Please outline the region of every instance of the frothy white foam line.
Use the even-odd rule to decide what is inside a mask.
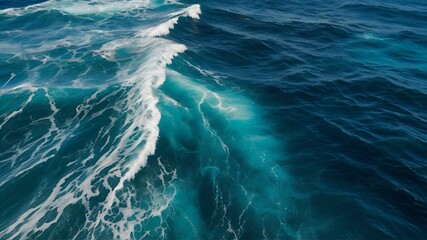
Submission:
[[[149,28],[141,32],[140,36],[145,36],[156,37],[165,35],[169,34],[170,30],[173,29],[175,24],[177,24],[179,17],[175,17],[157,26]]]
[[[35,95],[35,91],[33,91],[27,100],[21,107],[21,108],[13,112],[5,118],[3,122],[0,125],[0,129],[2,129],[2,128],[10,119],[19,114],[22,113],[22,112],[26,106],[30,103]]]
[[[208,91],[203,91],[203,95],[198,104],[198,110],[202,118],[203,124],[205,128],[209,131],[212,136],[218,139],[220,144],[223,149],[223,150],[227,157],[226,159],[228,162],[229,156],[229,149],[228,147],[214,129],[212,129],[208,120],[204,114],[201,107],[204,102],[205,104],[206,98],[208,93],[212,93]],[[219,95],[213,95],[216,97]]]
[[[195,4],[183,10],[182,10],[169,14],[169,16],[173,16],[173,18],[165,22],[154,27],[149,28],[142,31],[141,31],[139,35],[142,36],[156,37],[165,35],[169,34],[171,29],[173,29],[176,24],[178,23],[179,17],[190,17],[194,19],[200,19],[201,9],[199,4]]]
[[[38,119],[37,121],[48,120],[50,123],[50,127],[45,135],[40,138],[42,141],[36,148],[31,155],[30,159],[37,159],[35,156],[43,149],[44,151],[39,156],[37,161],[29,166],[19,171],[15,176],[16,177],[41,164],[47,161],[51,158],[54,157],[54,153],[58,152],[58,151],[62,144],[65,140],[68,134],[63,134],[57,126],[55,121],[55,117],[59,110],[56,106],[53,99],[49,94],[47,88],[43,88],[45,95],[49,101],[50,109],[51,107],[52,114],[45,118]],[[47,147],[48,143],[52,146]]]
[[[163,93],[161,93],[161,97],[165,102],[170,103],[175,107],[179,107],[185,109],[187,112],[188,110],[188,108],[183,106],[177,101],[169,96]]]
[[[2,87],[3,88],[17,75],[15,73],[11,73],[11,76],[10,77]]]
[[[12,16],[20,16],[24,15],[28,13],[35,12],[40,10],[43,9],[44,6],[51,4],[52,0],[45,2],[28,6],[21,8],[9,8],[1,10],[0,9],[0,14],[4,14]]]
[[[40,88],[45,91],[45,95],[49,102],[50,108],[52,112],[49,116],[35,120],[33,120],[31,124],[36,124],[42,121],[47,120],[51,123],[47,133],[37,139],[31,138],[31,132],[29,132],[26,138],[21,144],[14,146],[15,154],[9,160],[12,168],[8,174],[3,178],[7,179],[0,183],[1,186],[13,178],[17,178],[21,175],[54,157],[66,139],[72,133],[59,129],[55,121],[55,117],[59,110],[56,106],[53,99],[49,94],[47,88]],[[33,90],[27,102],[22,106],[21,111],[28,104],[38,91],[38,90]],[[21,158],[27,154],[31,154],[29,158],[25,161],[21,161],[19,165],[15,166],[17,160]]]
[[[16,161],[25,153],[31,151],[32,148],[40,142],[38,141],[32,141],[28,144],[27,144],[30,140],[32,136],[30,131],[29,133],[26,133],[25,138],[23,141],[23,145],[26,145],[24,146],[16,145],[14,146],[8,151],[5,153],[12,153],[14,154],[10,157],[6,159],[1,161],[2,162],[8,162],[13,170],[2,176],[2,180],[4,177],[5,181],[4,179],[0,184],[0,187],[5,183],[15,176],[16,171],[14,167],[15,167]],[[5,137],[4,139],[3,137],[2,141],[6,141]]]
[[[218,75],[212,71],[206,70],[194,65],[189,62],[184,60],[186,64],[187,64],[195,69],[204,76],[209,77],[207,78],[211,78],[220,86],[224,86],[225,84],[221,82],[221,79],[225,77]]]
[[[186,17],[190,17],[196,19],[200,19],[200,15],[202,14],[200,5],[199,4],[195,4],[191,6],[179,11],[169,14],[169,16],[173,16],[180,15]]]

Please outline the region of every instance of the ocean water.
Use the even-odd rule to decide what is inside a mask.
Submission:
[[[425,239],[427,235],[427,3],[422,0],[400,1],[309,0],[305,1],[209,0],[202,1],[98,0],[1,0],[0,8],[0,239]]]

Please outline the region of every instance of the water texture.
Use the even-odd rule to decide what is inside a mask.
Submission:
[[[90,0],[8,1],[0,1],[0,208],[0,239],[425,239],[427,232],[427,5],[424,1],[247,1],[211,1]]]

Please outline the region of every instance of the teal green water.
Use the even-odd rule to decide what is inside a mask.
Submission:
[[[284,210],[277,205],[286,200],[281,195],[288,187],[285,174],[277,165],[281,141],[271,136],[261,114],[263,110],[242,94],[237,86],[221,83],[218,77],[201,70],[199,76],[185,71],[167,70],[166,65],[171,63],[173,57],[186,50],[185,46],[162,37],[183,17],[197,23],[201,11],[199,5],[160,4],[139,1],[86,3],[87,2],[48,2],[26,8],[6,10],[1,15],[4,28],[2,50],[3,75],[11,77],[1,92],[2,112],[1,136],[3,136],[1,194],[8,197],[2,204],[2,236],[6,238],[121,238],[218,238],[224,236],[231,238],[245,234],[244,227],[285,231],[285,226],[267,224],[261,220],[267,209],[272,217],[280,218]],[[43,19],[42,23],[28,19]]]
[[[426,157],[427,137],[426,38],[427,7],[423,2],[369,1],[364,3],[327,1],[290,2],[250,1],[194,1],[103,0],[52,0],[48,1],[1,1],[0,7],[0,239],[423,239],[427,232],[427,173]]]

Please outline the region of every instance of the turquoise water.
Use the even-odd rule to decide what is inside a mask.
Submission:
[[[160,1],[138,0],[116,1],[51,0],[44,1],[0,1],[0,198],[0,239],[423,239],[427,234],[427,83],[427,5],[421,1],[367,1],[361,2],[343,1],[278,1]]]

